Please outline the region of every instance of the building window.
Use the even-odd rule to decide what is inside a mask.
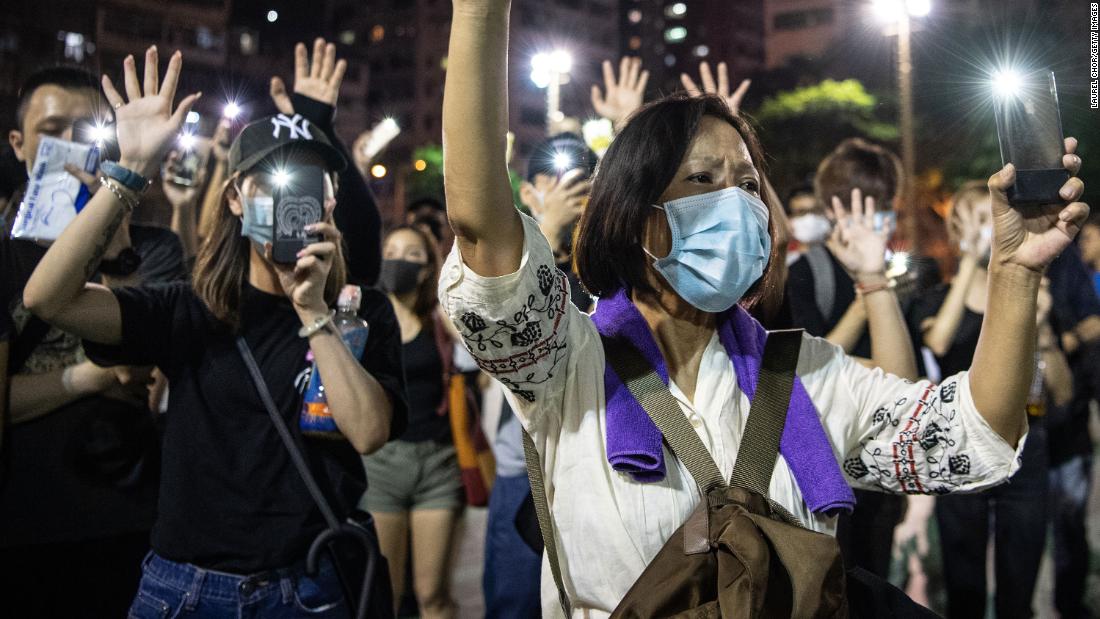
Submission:
[[[384,39],[385,35],[385,28],[381,25],[375,25],[371,30],[370,38],[373,43],[379,43]]]
[[[637,9],[633,9],[628,12],[628,20],[632,23],[639,23],[642,19],[642,12]]]
[[[630,37],[628,45],[630,50],[640,50],[642,43],[641,37],[637,36]]]
[[[781,13],[774,16],[773,25],[775,30],[798,30],[832,23],[834,18],[834,12],[832,8],[821,8],[809,10]]]
[[[675,26],[664,31],[664,41],[671,43],[680,42],[686,39],[688,33],[686,28],[681,26]]]

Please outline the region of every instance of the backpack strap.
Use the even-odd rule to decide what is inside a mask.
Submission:
[[[553,529],[553,521],[551,516],[538,453],[532,438],[524,427],[522,431],[526,466],[531,487],[532,496],[541,535],[559,597],[559,601],[566,617],[572,617],[571,604],[565,589],[561,572]]]
[[[771,475],[777,458],[801,345],[802,329],[770,332],[766,342],[756,392],[732,477],[734,484],[757,492],[767,498]],[[726,486],[722,474],[666,385],[641,354],[627,342],[601,336],[608,363],[661,431],[676,457],[682,461],[706,497],[709,490]],[[564,586],[539,456],[531,436],[523,429],[523,443],[527,470],[540,530],[561,606],[567,617],[571,616],[571,605]],[[800,527],[798,520],[769,499],[770,506],[784,519]],[[691,537],[685,528],[685,550],[691,553]],[[706,525],[703,519],[703,541],[706,541]],[[707,514],[705,510],[695,510],[699,514]]]
[[[634,346],[624,340],[601,336],[607,362],[661,432],[674,454],[686,467],[705,497],[709,491],[727,485],[719,468],[666,385],[651,365]]]
[[[771,479],[779,452],[780,442],[786,419],[802,340],[802,329],[772,331],[768,333],[757,382],[757,389],[751,406],[731,479],[731,485],[746,488],[767,498]]]

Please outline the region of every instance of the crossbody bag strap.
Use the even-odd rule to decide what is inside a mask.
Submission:
[[[524,452],[529,481],[531,486],[532,496],[541,535],[559,597],[559,602],[567,618],[572,616],[571,605],[564,586],[553,528],[553,522],[550,511],[539,456],[533,440],[525,428],[522,431]]]
[[[340,529],[340,521],[324,496],[301,450],[281,416],[248,345],[242,337],[238,337],[236,342],[237,347],[270,418],[290,456],[293,463],[328,526],[333,529]]]
[[[44,340],[50,329],[50,325],[36,316],[31,316],[20,333],[14,340],[9,350],[8,369],[8,374],[13,375],[21,372],[35,350]]]
[[[727,486],[719,468],[669,389],[651,365],[633,345],[621,339],[608,338],[601,335],[607,362],[661,432],[674,454],[685,466],[705,497],[711,490]]]
[[[767,498],[771,479],[778,456],[780,444],[789,406],[802,339],[802,329],[769,331],[758,376],[755,396],[751,405],[731,479],[731,485],[749,489]]]

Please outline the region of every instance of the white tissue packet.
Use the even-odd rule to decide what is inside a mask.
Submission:
[[[71,164],[92,174],[98,167],[99,151],[93,145],[71,142],[43,135],[39,144],[36,158],[22,202],[17,212],[12,231],[13,238],[53,241],[57,239],[68,224],[72,221],[87,202],[90,196],[88,189],[76,178],[65,170],[65,164]]]

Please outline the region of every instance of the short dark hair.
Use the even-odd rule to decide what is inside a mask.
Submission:
[[[646,256],[641,247],[641,240],[651,208],[672,181],[696,134],[704,116],[711,116],[726,122],[736,129],[745,143],[762,182],[765,177],[764,154],[755,132],[745,119],[733,114],[721,98],[713,96],[694,97],[678,93],[650,103],[639,110],[612,143],[597,169],[589,203],[580,219],[574,247],[574,266],[586,289],[595,296],[606,296],[622,286],[636,292],[655,293],[646,280]],[[769,235],[772,240],[772,252],[762,277],[747,292],[740,303],[750,308],[781,282],[776,281],[778,270],[771,268],[780,261],[774,216],[769,221]],[[766,191],[760,197],[771,213],[776,210]]]
[[[829,205],[833,196],[837,196],[847,205],[851,191],[858,187],[865,197],[874,197],[878,211],[893,209],[893,202],[898,193],[903,177],[901,162],[897,155],[883,147],[859,138],[848,138],[840,143],[820,164],[814,179],[815,194],[822,204]]]
[[[788,191],[783,201],[783,208],[785,213],[790,214],[790,202],[799,197],[806,195],[816,198],[814,186],[812,182],[808,181],[804,181],[796,185]]]
[[[22,128],[23,123],[29,102],[35,91],[42,86],[52,85],[69,90],[91,89],[101,93],[101,86],[97,77],[87,69],[73,65],[58,65],[39,69],[32,73],[23,81],[18,92],[18,102],[16,110],[16,117],[17,127]]]

